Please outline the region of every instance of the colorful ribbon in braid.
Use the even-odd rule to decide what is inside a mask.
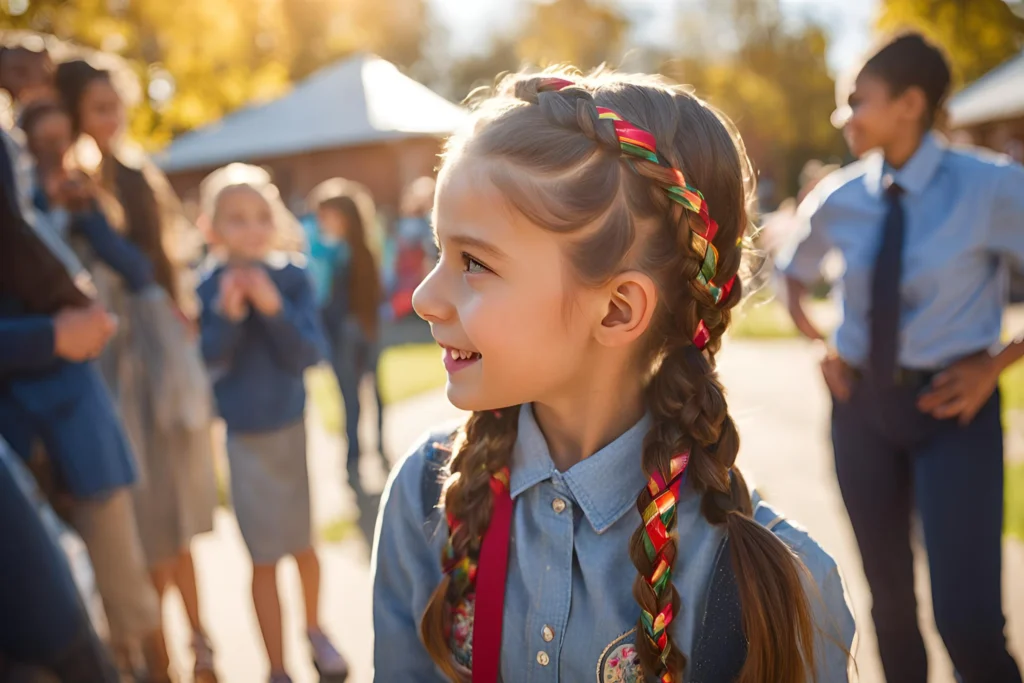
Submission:
[[[668,170],[676,183],[662,187],[671,200],[679,204],[689,211],[699,216],[705,227],[703,233],[691,230],[691,246],[703,262],[696,278],[717,304],[727,297],[735,282],[735,275],[722,285],[714,284],[719,255],[713,241],[719,226],[710,216],[708,205],[700,191],[687,183],[682,172],[666,163],[658,154],[654,136],[625,119],[613,110],[598,106],[597,111],[600,119],[612,121],[623,155],[628,158],[639,158],[658,165]],[[570,81],[558,78],[548,78],[539,83],[538,91],[556,91],[576,85]],[[693,339],[695,345],[702,351],[710,339],[710,333],[704,321],[700,320]]]
[[[689,460],[689,453],[681,453],[671,459],[669,477],[667,483],[658,470],[653,473],[647,485],[653,499],[642,515],[644,526],[643,544],[646,554],[654,569],[645,579],[651,587],[659,603],[671,581],[671,565],[663,551],[670,538],[670,528],[675,520],[677,503]],[[641,620],[648,638],[653,641],[661,652],[661,660],[664,665],[669,654],[667,630],[674,617],[672,605],[670,600],[657,615],[642,609]],[[668,670],[659,678],[664,683],[674,683],[674,676]]]
[[[451,512],[446,510],[446,516],[449,528],[448,540],[442,552],[442,559],[443,571],[450,575],[451,581],[461,595],[469,596],[472,592],[476,582],[479,554],[479,545],[472,547],[462,556],[456,555],[453,540],[458,530],[463,526],[463,522],[454,516]],[[509,486],[509,469],[506,467],[490,477],[490,487],[494,496],[504,495]]]

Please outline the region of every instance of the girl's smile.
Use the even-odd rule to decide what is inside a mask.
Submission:
[[[442,358],[446,371],[451,375],[472,365],[483,358],[480,353],[447,346],[439,343],[442,349]]]

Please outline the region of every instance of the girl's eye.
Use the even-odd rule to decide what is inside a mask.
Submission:
[[[482,274],[490,271],[487,267],[466,253],[462,253],[465,268],[464,271],[469,274]]]

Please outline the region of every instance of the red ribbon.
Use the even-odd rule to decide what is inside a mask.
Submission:
[[[484,535],[479,558],[476,581],[472,657],[472,683],[497,683],[500,664],[504,605],[513,507],[513,503],[507,486],[502,486],[495,494],[491,521]]]

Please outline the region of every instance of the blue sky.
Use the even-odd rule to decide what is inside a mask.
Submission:
[[[868,44],[871,24],[878,0],[780,0],[784,12],[795,20],[810,16],[822,22],[831,34],[829,61],[832,71],[841,70],[853,63]],[[515,21],[530,0],[429,0],[435,15],[451,30],[453,47],[460,53],[469,53],[485,49],[489,38]],[[692,0],[609,0],[617,5],[639,25],[639,32],[655,43],[666,44],[671,41],[676,12]]]

